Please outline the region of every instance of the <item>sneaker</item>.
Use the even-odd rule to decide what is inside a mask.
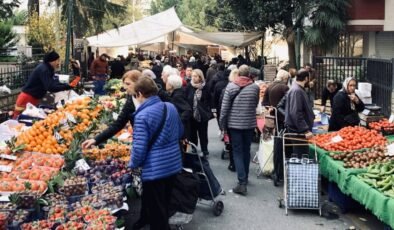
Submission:
[[[209,154],[209,152],[207,151],[203,151],[203,154],[206,158]]]
[[[241,195],[246,196],[247,192],[247,188],[246,185],[237,185],[234,189],[233,187],[233,192]]]

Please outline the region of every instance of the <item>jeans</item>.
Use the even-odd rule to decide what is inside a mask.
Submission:
[[[235,166],[237,173],[238,180],[240,185],[246,185],[248,181],[249,168],[250,162],[250,151],[252,139],[254,133],[254,129],[238,130],[240,129],[229,129],[231,137],[231,141]]]
[[[93,85],[94,83],[94,91],[95,95],[105,95],[104,84],[105,86],[106,80],[106,75],[97,75],[96,78],[98,80],[94,80]]]

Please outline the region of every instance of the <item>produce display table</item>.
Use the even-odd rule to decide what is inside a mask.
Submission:
[[[363,205],[382,221],[394,228],[394,199],[388,197],[379,191],[360,180],[357,176],[358,173],[366,172],[366,169],[349,169],[343,167],[343,162],[332,159],[327,151],[318,147],[317,150],[320,166],[320,171],[322,175],[332,182],[335,182],[338,186],[342,193],[350,196],[361,204]],[[389,136],[386,138],[390,141],[394,140],[394,136]],[[313,145],[310,145],[310,150],[313,151],[315,150]]]

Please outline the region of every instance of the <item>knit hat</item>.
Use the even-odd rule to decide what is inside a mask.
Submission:
[[[45,63],[49,63],[55,61],[60,58],[59,54],[57,52],[53,51],[52,51],[48,53],[44,56],[44,61]]]

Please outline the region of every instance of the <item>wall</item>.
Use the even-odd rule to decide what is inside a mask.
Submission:
[[[376,57],[384,59],[390,59],[394,58],[394,31],[392,32],[380,32],[376,33]]]
[[[384,27],[384,31],[394,31],[394,13],[393,15],[394,9],[394,1],[392,0],[386,0],[385,3],[385,16]]]

